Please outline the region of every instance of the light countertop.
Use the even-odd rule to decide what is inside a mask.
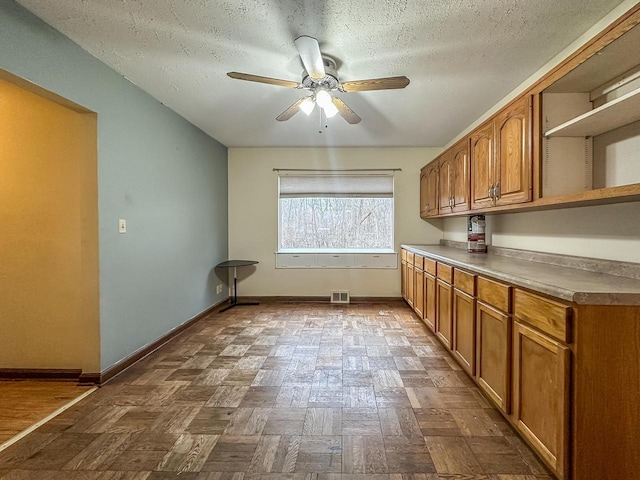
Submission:
[[[534,291],[579,304],[586,305],[640,305],[640,280],[632,278],[562,266],[489,253],[485,254],[469,253],[463,249],[438,245],[401,245],[405,249],[432,259],[479,274],[483,275]]]

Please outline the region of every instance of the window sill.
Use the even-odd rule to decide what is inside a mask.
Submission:
[[[276,268],[310,268],[323,269],[327,268],[342,269],[397,269],[397,253],[391,249],[367,250],[342,249],[324,250],[316,250],[284,249],[275,253],[275,257]]]
[[[342,249],[316,249],[308,248],[310,249],[298,248],[291,248],[289,249],[280,249],[275,253],[280,254],[350,254],[348,253],[359,254],[363,253],[366,254],[378,254],[382,253],[387,254],[393,254],[398,253],[391,248],[373,249],[369,248],[359,249],[348,248]]]

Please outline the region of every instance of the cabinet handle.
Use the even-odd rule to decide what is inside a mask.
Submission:
[[[488,196],[489,198],[493,198],[493,185],[488,188]]]
[[[500,196],[500,184],[499,182],[495,184],[494,191],[494,195],[497,200]]]

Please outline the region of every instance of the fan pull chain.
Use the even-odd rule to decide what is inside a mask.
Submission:
[[[319,116],[320,124],[318,133],[321,134],[323,133],[323,124],[325,129],[328,129],[328,119],[325,114],[323,109],[319,107]]]

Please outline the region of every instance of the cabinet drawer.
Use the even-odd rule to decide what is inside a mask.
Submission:
[[[374,254],[366,254],[363,253],[355,255],[355,266],[359,268],[390,268],[397,269],[397,256],[395,253],[391,254],[386,253]]]
[[[355,264],[355,256],[352,254],[316,254],[316,263],[318,267],[323,268],[344,268],[353,267]]]
[[[316,267],[317,263],[316,254],[276,254],[276,268],[311,268]]]
[[[419,270],[423,270],[423,263],[424,257],[420,255],[416,254],[414,256],[414,266]]]
[[[514,316],[559,340],[567,343],[571,343],[571,331],[570,327],[571,311],[571,307],[515,288],[514,297]]]
[[[454,285],[457,289],[462,291],[472,296],[476,295],[475,294],[475,282],[476,276],[474,275],[455,268],[454,271]]]
[[[508,313],[510,310],[510,293],[511,287],[507,285],[487,279],[483,277],[477,277],[477,296],[479,300],[494,307],[495,308]]]
[[[436,261],[428,259],[429,258],[424,258],[424,271],[434,276],[436,275]]]
[[[452,280],[453,268],[447,265],[437,262],[437,266],[436,270],[437,274],[437,277],[450,284],[452,284]]]
[[[408,252],[404,249],[402,249],[401,252],[401,261],[405,261],[406,263],[407,258],[407,254]]]
[[[413,265],[414,261],[414,255],[412,252],[408,252],[407,250],[406,255],[406,262],[409,264]]]

